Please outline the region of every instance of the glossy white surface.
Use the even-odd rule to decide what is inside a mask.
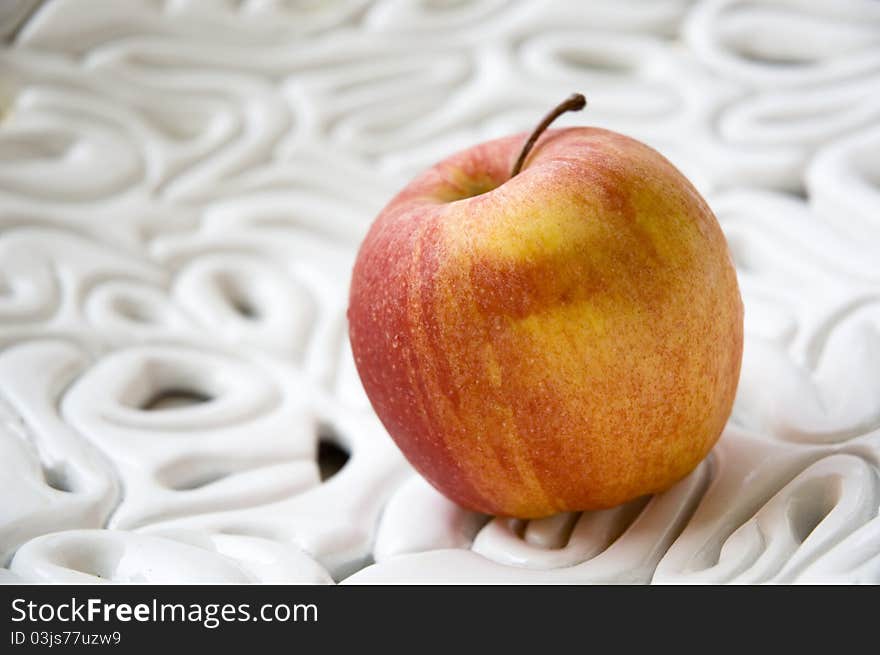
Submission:
[[[18,2],[0,12],[0,33],[16,35],[0,54],[0,551],[0,582],[478,582],[623,583],[880,582],[880,6],[876,2],[621,0],[570,2],[339,0],[332,3],[95,0],[86,12],[75,0],[51,0],[15,31],[32,3]],[[746,305],[746,342],[741,383],[731,423],[714,452],[691,476],[661,495],[610,510],[525,522],[492,519],[462,511],[413,475],[370,410],[348,351],[344,316],[349,271],[359,240],[377,211],[414,173],[460,147],[531,126],[547,107],[576,89],[587,94],[591,106],[559,123],[603,125],[643,139],[669,156],[707,196],[729,239]],[[332,478],[317,465],[320,441],[338,442],[351,456]]]

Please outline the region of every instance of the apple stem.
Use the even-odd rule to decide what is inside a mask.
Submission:
[[[579,111],[586,106],[586,101],[585,96],[579,93],[575,93],[558,105],[545,116],[532,132],[525,143],[512,169],[510,176],[511,178],[519,173],[528,155],[539,137],[549,126],[554,121],[562,114],[571,111]]]

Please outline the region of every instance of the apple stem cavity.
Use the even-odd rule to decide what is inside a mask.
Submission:
[[[527,157],[540,135],[562,114],[571,111],[581,111],[586,105],[586,98],[581,93],[575,93],[559,104],[545,116],[532,132],[525,143],[512,169],[510,176],[511,178],[515,176],[520,172]]]

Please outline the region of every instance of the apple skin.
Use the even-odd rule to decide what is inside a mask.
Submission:
[[[541,136],[518,176],[508,176],[527,134],[490,141],[449,157],[411,182],[378,216],[362,244],[353,270],[348,315],[351,345],[362,384],[379,418],[411,464],[441,492],[464,507],[494,515],[536,519],[559,512],[605,508],[668,488],[695,468],[717,441],[731,412],[740,372],[743,341],[743,306],[726,240],[710,208],[688,180],[668,161],[649,146],[615,132],[592,128],[550,129]]]

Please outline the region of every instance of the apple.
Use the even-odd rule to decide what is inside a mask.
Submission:
[[[584,106],[577,94],[552,111],[527,139],[525,134],[489,141],[449,157],[412,181],[379,214],[362,243],[353,269],[348,313],[350,342],[360,379],[375,411],[407,459],[438,490],[464,507],[489,514],[525,518],[608,507],[668,488],[695,468],[717,441],[730,414],[740,372],[743,341],[743,306],[727,242],[709,206],[682,173],[652,147],[614,131],[585,127],[545,130],[559,113]]]

